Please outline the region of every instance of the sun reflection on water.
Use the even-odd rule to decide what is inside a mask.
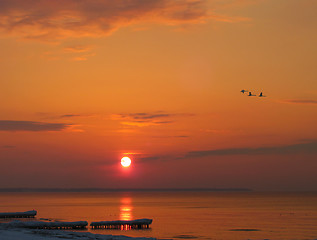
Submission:
[[[133,209],[132,205],[132,201],[131,197],[122,197],[120,200],[120,220],[123,220],[128,221],[133,220],[132,209]],[[127,230],[131,229],[131,227],[127,225],[122,225],[121,228],[121,230]]]
[[[123,220],[132,220],[131,213],[131,208],[127,207],[122,207],[120,210],[120,219]]]
[[[131,197],[124,197],[120,199],[120,220],[131,220],[133,219],[132,212],[132,203],[131,205],[132,200]]]

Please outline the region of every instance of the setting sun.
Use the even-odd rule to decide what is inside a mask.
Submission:
[[[121,160],[121,165],[124,167],[130,167],[131,163],[131,159],[128,157],[123,157]]]

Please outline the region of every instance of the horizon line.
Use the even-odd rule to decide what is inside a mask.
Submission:
[[[199,191],[208,192],[206,191],[215,192],[250,192],[254,190],[247,188],[0,188],[0,192],[130,192],[143,192],[141,191],[148,192],[169,192],[178,191],[178,192],[185,191],[183,192]]]

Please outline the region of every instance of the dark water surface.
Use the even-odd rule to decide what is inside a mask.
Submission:
[[[218,240],[263,239],[285,239],[290,240],[317,239],[317,193],[276,193],[234,192],[230,193],[218,192],[93,192],[83,193],[0,193],[0,212],[38,210],[37,221],[41,218],[64,221],[75,221],[84,220],[90,222],[95,221],[118,220],[129,220],[141,218],[153,218],[151,229],[137,230],[87,230],[94,233],[122,235],[137,237],[149,237],[183,239],[214,239]]]

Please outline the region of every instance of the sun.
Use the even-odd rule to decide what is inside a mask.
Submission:
[[[123,157],[121,160],[121,165],[126,168],[129,167],[130,167],[131,163],[131,159],[128,157]]]

